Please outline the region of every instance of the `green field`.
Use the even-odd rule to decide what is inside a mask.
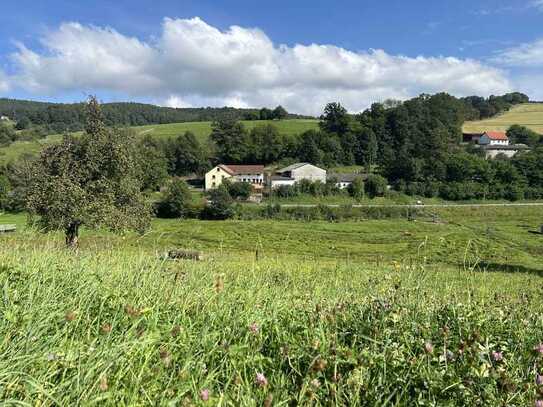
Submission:
[[[543,209],[535,207],[439,209],[440,223],[396,219],[338,223],[312,222],[157,220],[145,236],[83,231],[81,249],[76,253],[63,249],[61,234],[42,235],[24,227],[25,215],[0,215],[0,224],[15,223],[20,227],[17,233],[0,235],[0,282],[2,289],[0,308],[0,398],[6,405],[340,405],[399,406],[422,405],[497,405],[520,406],[533,405],[540,389],[534,379],[542,367],[543,354],[533,350],[543,339],[542,298],[543,236],[528,233],[541,223]],[[161,255],[170,248],[202,249],[205,261],[166,261]]]
[[[474,133],[488,131],[506,131],[512,124],[518,124],[529,128],[543,135],[543,104],[520,104],[522,105],[515,106],[508,111],[504,113],[488,119],[477,121],[466,122],[463,127],[463,131],[467,133]]]
[[[138,126],[133,129],[141,136],[148,135],[159,138],[174,137],[183,134],[187,131],[193,132],[197,137],[201,143],[207,143],[208,137],[211,132],[211,122],[188,122],[184,123],[178,123],[158,125]],[[26,153],[35,154],[42,150],[46,145],[61,141],[61,135],[52,135],[42,140],[36,141],[21,141],[13,143],[7,147],[0,147],[0,164],[8,162],[17,158]],[[272,124],[277,127],[280,133],[290,135],[303,133],[305,131],[318,128],[318,120],[296,119],[291,120],[273,121],[274,120],[242,121],[248,130],[258,125]]]

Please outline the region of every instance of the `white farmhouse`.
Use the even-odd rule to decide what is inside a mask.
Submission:
[[[8,116],[0,116],[0,121],[8,121],[10,120]]]
[[[270,181],[269,184],[272,189],[284,185],[293,185],[301,180],[318,181],[326,184],[326,170],[320,168],[308,163],[296,163],[281,169],[276,172],[276,175],[270,177]]]
[[[232,182],[246,182],[252,184],[255,190],[262,189],[264,182],[264,165],[231,165],[219,164],[205,174],[205,189],[208,190],[218,188],[224,180],[229,180]]]
[[[504,132],[492,131],[488,131],[483,133],[479,139],[478,144],[485,146],[505,146],[509,145],[509,140],[507,136]]]

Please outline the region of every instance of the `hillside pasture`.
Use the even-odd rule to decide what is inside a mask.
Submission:
[[[543,135],[543,103],[528,103],[526,104],[522,104],[512,107],[509,111],[491,118],[483,120],[466,122],[463,127],[463,131],[467,133],[481,133],[485,131],[506,131],[511,126],[515,124],[521,125],[529,128]]]
[[[186,122],[184,123],[179,123],[156,125],[138,126],[133,128],[138,136],[142,137],[148,135],[161,139],[178,136],[188,131],[194,133],[197,138],[201,143],[206,144],[211,131],[211,122]],[[61,141],[62,135],[51,135],[41,140],[33,141],[18,141],[0,149],[0,165],[16,159],[25,154],[38,154],[45,146]],[[279,120],[269,120],[242,121],[248,130],[260,125],[272,124],[277,127],[280,133],[289,135],[300,134],[305,131],[318,128],[318,121],[306,119]]]

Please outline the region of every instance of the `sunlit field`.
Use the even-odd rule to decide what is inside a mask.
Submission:
[[[534,103],[532,104],[522,104],[517,106],[513,106],[509,111],[491,118],[479,121],[466,122],[463,127],[464,132],[471,133],[481,132],[494,130],[497,131],[506,131],[512,124],[518,124],[529,128],[541,134],[543,133],[543,103]]]
[[[541,221],[542,209],[535,208],[442,208],[438,221],[391,219],[338,222],[227,221],[220,222],[156,220],[148,234],[116,236],[105,232],[82,231],[82,247],[76,252],[64,249],[61,234],[43,235],[25,227],[24,215],[0,215],[0,224],[14,223],[19,227],[17,233],[0,235],[0,281],[3,299],[0,305],[0,399],[8,403],[51,405],[101,404],[110,405],[420,405],[532,405],[539,391],[536,382],[543,355],[542,280],[543,236],[532,233]],[[164,253],[173,248],[198,249],[204,254],[204,261],[167,261]]]

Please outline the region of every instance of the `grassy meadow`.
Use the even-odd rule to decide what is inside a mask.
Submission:
[[[463,131],[469,133],[474,133],[488,131],[506,131],[512,124],[518,124],[529,128],[543,135],[543,103],[534,103],[532,104],[523,104],[512,107],[510,110],[504,113],[488,119],[477,121],[466,122],[463,127]]]
[[[148,234],[119,236],[99,231],[83,231],[80,251],[74,253],[63,248],[61,233],[43,235],[25,227],[25,215],[0,215],[0,224],[15,223],[20,227],[15,234],[0,235],[0,283],[3,289],[0,310],[0,399],[9,405],[315,405],[474,405],[532,406],[542,392],[535,375],[543,372],[543,301],[543,236],[529,233],[541,223],[543,209],[535,207],[509,207],[501,208],[439,208],[439,221],[392,219],[334,223],[323,222],[155,220]],[[161,254],[172,248],[199,249],[206,255],[203,261],[166,261]]]
[[[193,132],[200,142],[206,144],[211,131],[211,122],[187,122],[179,123],[141,126],[133,127],[137,134],[141,136],[148,135],[159,138],[163,138],[174,137],[183,134],[187,131]],[[0,164],[6,163],[19,157],[24,154],[38,154],[45,146],[61,141],[62,135],[51,135],[43,139],[34,141],[18,141],[6,147],[0,147]],[[318,120],[298,119],[277,121],[271,120],[242,121],[248,130],[258,125],[272,124],[277,127],[280,133],[290,135],[303,133],[305,131],[318,128]]]

